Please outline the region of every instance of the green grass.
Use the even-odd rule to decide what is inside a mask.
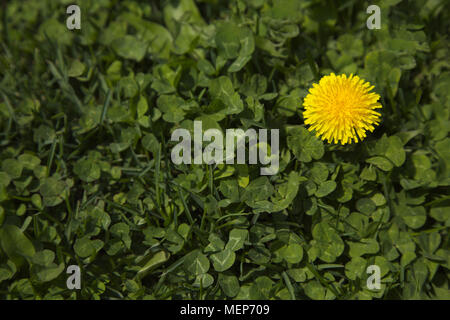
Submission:
[[[441,0],[425,1],[389,0],[373,2],[381,7],[381,30],[367,30],[366,2],[329,0],[147,1],[86,0],[74,1],[82,9],[81,30],[69,31],[66,27],[68,1],[10,1],[1,4],[0,46],[0,299],[449,299],[450,153],[449,124],[450,86],[448,29],[450,17]],[[363,142],[345,146],[324,143],[304,128],[302,102],[312,84],[331,72],[357,75],[374,84],[382,104],[382,122]],[[203,129],[254,128],[280,129],[280,171],[274,176],[260,176],[260,165],[174,165],[171,160],[171,133],[177,128],[193,129],[193,120],[203,120]],[[66,289],[68,265],[79,265],[82,273],[82,290]],[[375,264],[381,268],[381,290],[368,290],[366,267]]]

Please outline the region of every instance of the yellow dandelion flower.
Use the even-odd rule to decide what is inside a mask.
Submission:
[[[345,74],[336,76],[333,72],[329,75],[322,77],[318,84],[314,83],[308,94],[304,100],[305,111],[303,112],[305,124],[309,125],[308,131],[315,130],[317,136],[330,142],[345,144],[347,143],[358,142],[358,136],[361,141],[366,137],[366,130],[372,132],[375,126],[379,124],[381,114],[373,110],[382,107],[378,101],[380,97],[377,93],[370,92],[374,87],[367,82],[352,74],[348,78]]]

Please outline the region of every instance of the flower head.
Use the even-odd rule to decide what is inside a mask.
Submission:
[[[366,131],[373,131],[375,125],[379,124],[380,113],[374,110],[382,107],[378,101],[380,97],[377,93],[370,92],[374,87],[367,82],[352,74],[348,78],[345,74],[336,76],[333,72],[329,75],[325,76],[320,79],[319,84],[314,83],[308,94],[304,100],[305,111],[303,112],[305,124],[310,125],[308,130],[311,131],[315,130],[318,137],[321,136],[323,140],[330,142],[345,144],[347,143],[358,142],[358,136],[361,141],[366,137]]]

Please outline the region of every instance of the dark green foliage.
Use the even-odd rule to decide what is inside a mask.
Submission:
[[[16,1],[6,1],[1,5],[0,50],[0,299],[449,299],[450,153],[449,123],[450,85],[448,32],[450,18],[444,0],[380,0],[382,30],[367,30],[366,2],[320,0],[147,1],[87,0],[71,1],[82,8],[81,30],[68,31],[66,24],[68,0]],[[302,102],[313,82],[330,73],[353,73],[374,84],[383,104],[381,125],[361,143],[344,146],[323,143],[303,127]],[[171,133],[177,128],[193,129],[193,120],[203,120],[203,128],[257,128],[280,129],[280,169],[277,175],[260,177],[260,165],[174,165],[171,160]],[[82,272],[82,290],[67,290],[67,266],[79,265]],[[381,268],[381,290],[368,290],[366,267],[375,264]]]

